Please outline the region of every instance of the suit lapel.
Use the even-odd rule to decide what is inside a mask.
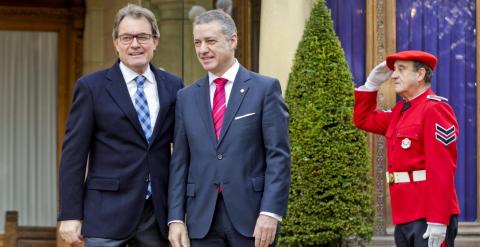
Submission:
[[[157,84],[158,98],[160,107],[151,138],[153,144],[161,126],[159,126],[163,123],[167,113],[170,107],[169,108],[168,101],[168,97],[172,97],[168,94],[170,93],[166,85],[166,81],[164,77],[152,66],[151,65],[151,69],[155,76],[156,84]]]
[[[195,99],[196,98],[197,107],[200,113],[200,115],[204,123],[208,138],[212,143],[212,145],[216,148],[217,142],[215,135],[214,127],[213,122],[211,115],[211,110],[210,95],[209,86],[208,75],[195,85],[198,87],[196,93]]]
[[[107,79],[111,81],[106,88],[107,91],[119,107],[127,117],[130,121],[139,134],[145,139],[144,134],[139,121],[137,117],[137,113],[134,107],[125,82],[120,70],[118,61],[107,73]]]
[[[224,120],[222,126],[220,138],[217,145],[220,145],[230,126],[234,117],[243,101],[244,97],[248,90],[248,86],[244,83],[250,79],[250,72],[241,66],[240,66],[239,70],[235,79],[230,95],[225,114]],[[213,122],[212,125],[213,127]]]

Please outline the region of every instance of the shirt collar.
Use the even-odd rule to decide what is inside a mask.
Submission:
[[[123,62],[120,62],[120,69],[124,78],[124,79],[127,84],[133,81],[139,74],[134,71],[126,66]],[[146,77],[147,81],[147,83],[153,83],[155,82],[154,75],[151,69],[150,70],[150,66],[148,66],[146,70],[142,75]]]
[[[240,67],[239,61],[235,59],[235,63],[222,75],[220,77],[227,79],[228,81],[233,83],[235,79],[237,74]],[[209,81],[209,85],[211,86],[214,80],[218,78],[219,78],[219,76],[218,76],[210,72],[208,72]]]

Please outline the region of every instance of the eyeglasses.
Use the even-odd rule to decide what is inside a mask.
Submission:
[[[129,44],[134,40],[132,39],[136,38],[137,42],[141,44],[145,44],[150,41],[151,38],[155,36],[151,34],[142,33],[137,35],[125,34],[119,35],[118,38],[122,44]]]

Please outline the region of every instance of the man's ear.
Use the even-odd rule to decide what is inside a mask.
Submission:
[[[426,72],[425,68],[419,68],[417,71],[418,76],[417,77],[417,81],[424,81],[426,73]]]
[[[119,51],[119,50],[117,46],[117,39],[115,38],[113,38],[112,43],[113,41],[113,45],[118,55]]]
[[[230,37],[229,41],[232,47],[235,49],[237,48],[238,41],[238,37],[236,32]]]
[[[155,51],[159,43],[159,37],[153,37],[154,49],[153,50]]]

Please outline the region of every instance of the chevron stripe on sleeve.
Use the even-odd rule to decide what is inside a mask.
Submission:
[[[435,125],[436,130],[435,134],[436,140],[440,141],[442,143],[446,146],[447,146],[452,143],[456,140],[455,126],[453,125],[447,128],[444,127],[436,123]]]

